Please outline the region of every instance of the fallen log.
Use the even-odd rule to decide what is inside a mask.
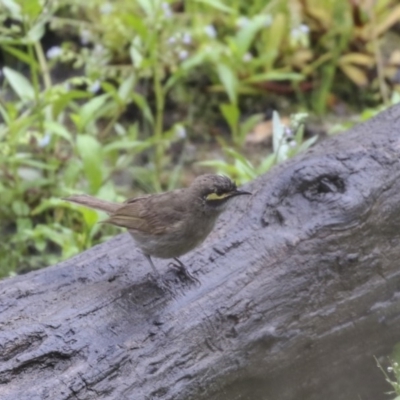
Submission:
[[[387,399],[388,386],[373,357],[387,357],[400,338],[400,106],[396,106],[346,133],[325,141],[249,184],[246,188],[254,193],[250,199],[238,201],[221,218],[216,229],[201,247],[181,259],[202,284],[192,284],[167,267],[168,261],[156,260],[157,265],[174,290],[162,292],[148,274],[148,264],[126,233],[58,265],[0,282],[0,396],[2,400],[81,399],[245,400],[266,399],[346,400],[351,399],[376,400]]]

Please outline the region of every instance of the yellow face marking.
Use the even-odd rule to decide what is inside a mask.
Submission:
[[[213,200],[222,200],[230,196],[230,193],[224,193],[219,195],[216,193],[211,193],[206,197],[206,201]]]

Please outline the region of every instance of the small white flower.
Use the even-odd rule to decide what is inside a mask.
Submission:
[[[293,130],[289,127],[285,127],[284,129],[284,133],[287,138],[292,138],[294,135]]]
[[[173,14],[172,10],[171,9],[169,4],[165,2],[164,1],[161,5],[162,9],[163,9],[164,15],[167,18],[171,18]]]
[[[265,25],[265,27],[269,27],[272,24],[273,20],[272,16],[269,14],[268,13],[265,17],[264,27]]]
[[[53,59],[58,57],[61,56],[62,52],[62,51],[61,47],[57,46],[53,46],[47,50],[46,55],[48,59]]]
[[[47,146],[50,142],[51,137],[49,133],[46,133],[38,142],[38,146],[42,148]]]
[[[113,5],[110,3],[105,3],[101,5],[99,11],[100,9],[100,13],[103,14],[107,15],[111,13],[113,9]]]
[[[90,86],[88,90],[92,93],[95,93],[99,91],[97,90],[99,90],[101,86],[100,87],[100,82],[99,80],[95,80],[97,81],[93,82],[91,86]]]
[[[214,26],[212,25],[208,25],[204,27],[204,29],[205,33],[211,38],[216,38],[217,34],[217,32]]]
[[[180,50],[178,54],[178,56],[180,60],[184,60],[189,56],[189,52],[186,50]]]
[[[298,27],[294,28],[291,31],[291,35],[294,39],[298,39],[300,37],[301,33]]]
[[[308,26],[304,24],[301,24],[299,27],[299,29],[301,32],[307,34],[305,33],[309,33],[310,30]]]
[[[288,143],[291,148],[296,148],[297,144],[295,140],[290,140],[289,143]]]
[[[183,125],[182,127],[180,124],[175,127],[175,132],[177,139],[185,139],[187,135],[186,130]]]
[[[82,29],[80,33],[80,36],[81,44],[86,45],[91,41],[92,37],[92,36],[91,32],[87,29]]]
[[[168,37],[167,43],[170,44],[175,44],[177,40],[175,34],[173,37],[172,35],[169,39]]]
[[[93,52],[95,55],[100,56],[104,54],[105,53],[105,49],[104,46],[99,43],[97,43],[94,47]]]
[[[191,44],[192,40],[191,35],[188,33],[184,33],[182,40],[183,43],[187,45]]]
[[[297,39],[305,35],[309,32],[309,27],[306,25],[302,24],[296,27],[291,30],[291,34],[294,39]]]
[[[250,21],[249,18],[245,17],[241,17],[239,18],[238,18],[236,22],[236,26],[239,28],[242,28],[248,25],[249,21]]]
[[[387,370],[389,372],[393,372],[393,368],[392,367],[388,367]]]
[[[247,62],[251,61],[253,57],[251,53],[247,52],[248,53],[244,54],[243,59],[242,57],[243,62]]]

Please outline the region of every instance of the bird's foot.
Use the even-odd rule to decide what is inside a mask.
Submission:
[[[191,274],[184,264],[177,258],[174,258],[174,259],[176,263],[172,262],[168,265],[171,266],[177,270],[178,274],[180,274],[186,279],[191,281],[200,286],[201,284],[200,280]]]

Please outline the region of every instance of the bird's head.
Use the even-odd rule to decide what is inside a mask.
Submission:
[[[198,176],[194,181],[193,181],[189,189],[196,197],[200,198],[205,211],[208,212],[215,212],[220,213],[225,209],[230,200],[239,195],[249,195],[252,193],[242,190],[238,190],[235,183],[229,178],[225,176],[209,174]]]

